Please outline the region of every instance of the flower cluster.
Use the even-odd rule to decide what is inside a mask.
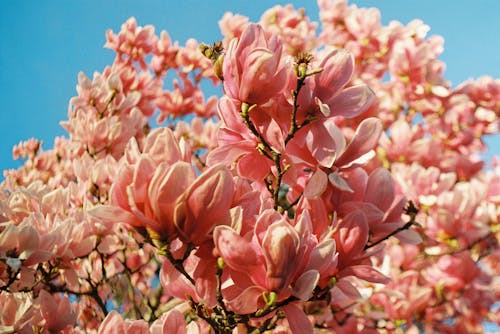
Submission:
[[[500,247],[500,161],[497,157],[489,169],[480,154],[486,149],[482,136],[499,132],[500,80],[484,77],[453,88],[443,77],[444,65],[438,58],[443,49],[443,38],[427,35],[429,28],[417,19],[405,25],[395,21],[384,27],[377,9],[358,8],[344,0],[319,0],[321,27],[293,5],[271,7],[256,24],[243,15],[225,14],[219,23],[224,39],[209,45],[190,39],[182,47],[164,31],[156,35],[153,26],[141,26],[131,17],[116,34],[109,29],[105,46],[117,53],[114,62],[91,79],[81,72],[78,77],[77,96],[69,100],[68,119],[61,122],[69,138],[57,138],[53,149],[44,151],[41,142],[33,138],[14,147],[13,156],[26,161],[18,170],[5,171],[0,194],[0,333],[62,332],[67,333],[318,333],[481,332],[485,321],[500,324],[495,304],[500,299]],[[200,86],[207,80],[219,88],[222,96],[206,98]]]

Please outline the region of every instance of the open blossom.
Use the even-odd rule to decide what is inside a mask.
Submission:
[[[288,76],[291,70],[291,66],[287,66],[286,59],[282,54],[283,45],[281,40],[275,35],[268,39],[265,34],[261,26],[254,24],[250,24],[243,32],[239,39],[233,39],[230,43],[224,57],[223,69],[224,85],[225,93],[232,98],[251,105],[256,104],[262,104],[266,102],[270,99],[279,95],[286,87]]]
[[[290,4],[283,6],[278,5],[266,11],[261,18],[260,23],[266,32],[273,34],[281,34],[287,52],[291,55],[295,56],[302,52],[306,52],[311,50],[315,47],[316,41],[315,31],[318,24],[315,22],[310,22],[308,17],[305,14],[305,9],[301,8],[297,10]]]
[[[269,293],[273,292],[277,294],[280,301],[291,294],[302,300],[307,300],[311,295],[313,289],[321,278],[327,278],[335,272],[337,260],[335,253],[335,244],[331,238],[320,242],[311,234],[312,227],[309,214],[304,211],[294,227],[278,214],[269,210],[263,212],[255,225],[255,229],[244,235],[240,235],[233,228],[226,226],[217,226],[214,232],[214,241],[217,251],[231,270],[231,274],[234,285],[225,290],[230,305],[236,310],[243,313],[253,311],[263,303],[261,296],[263,292]]]
[[[408,271],[395,280],[390,282],[385,288],[373,296],[371,300],[377,305],[381,305],[389,317],[393,318],[410,320],[412,316],[415,312],[420,312],[424,310],[432,296],[432,288],[424,285],[423,282],[419,282],[419,274],[415,271]]]
[[[249,24],[249,18],[240,14],[234,14],[230,12],[226,12],[219,21],[218,24],[222,34],[225,36],[225,46],[227,46],[231,40],[235,38],[239,38],[243,32]]]
[[[129,152],[127,159],[123,160],[113,185],[110,191],[111,202],[112,206],[104,206],[96,209],[95,214],[100,217],[112,221],[117,218],[130,225],[152,231],[159,237],[168,240],[176,236],[176,231],[173,222],[173,214],[176,200],[193,180],[195,176],[191,165],[183,161],[180,147],[171,130],[164,128],[156,130],[149,136],[141,153],[136,141],[132,140],[129,144]]]
[[[147,65],[144,60],[145,57],[153,51],[157,38],[154,34],[154,27],[150,25],[143,27],[137,26],[136,18],[131,17],[127,22],[122,25],[121,30],[118,34],[114,34],[111,30],[106,31],[107,41],[105,46],[116,51],[117,55],[117,61],[138,61],[142,69],[146,69]]]
[[[73,326],[75,323],[77,314],[71,309],[71,305],[67,297],[57,298],[51,295],[43,289],[39,295],[40,308],[42,316],[45,321],[45,327],[51,331],[57,332],[62,330],[69,326]]]
[[[130,334],[134,333],[141,334],[148,334],[150,333],[148,325],[146,321],[142,320],[124,320],[119,313],[113,310],[108,315],[104,320],[99,327],[98,334],[114,333],[119,334]]]
[[[142,152],[135,151],[136,157],[130,156],[129,161],[123,161],[114,184],[111,190],[111,204],[96,208],[93,214],[106,220],[112,220],[117,218],[130,225],[148,232],[151,238],[169,242],[179,236],[182,241],[199,244],[211,238],[210,234],[214,226],[218,224],[230,224],[230,210],[232,206],[234,186],[232,175],[223,165],[219,164],[207,169],[196,179],[194,167],[190,164],[181,160],[182,153],[173,132],[168,129],[164,128],[156,130],[155,136],[150,136]],[[138,145],[133,140],[130,145]]]
[[[474,280],[480,272],[480,269],[476,267],[475,263],[468,252],[463,252],[453,255],[445,255],[439,259],[437,263],[425,272],[425,277],[430,281],[445,288],[453,291],[457,291]]]
[[[7,333],[16,333],[25,334],[32,333],[30,322],[35,316],[35,308],[32,300],[27,293],[9,293],[2,291],[0,294],[0,332]]]
[[[370,88],[363,84],[346,87],[351,80],[354,72],[354,59],[352,55],[349,51],[342,49],[335,49],[324,56],[319,64],[319,68],[323,69],[323,71],[314,76],[314,87],[312,93],[313,98],[318,105],[322,113],[326,116],[343,116],[349,118],[357,116],[366,110],[374,102],[374,95]]]

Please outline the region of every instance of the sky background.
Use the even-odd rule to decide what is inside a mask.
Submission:
[[[54,136],[66,135],[58,121],[67,119],[68,100],[76,94],[77,73],[81,70],[91,78],[94,71],[102,71],[105,66],[112,63],[114,56],[113,51],[103,48],[105,41],[105,31],[109,28],[116,32],[129,17],[135,16],[139,25],[153,24],[158,35],[161,30],[167,30],[173,40],[177,40],[182,45],[190,37],[209,43],[218,40],[221,36],[217,22],[227,10],[245,15],[256,22],[265,10],[276,4],[287,4],[283,1],[256,1],[212,0],[208,1],[180,0],[152,0],[139,2],[135,0],[52,0],[43,1],[35,0],[13,1],[5,0],[0,3],[0,122],[2,129],[0,144],[0,170],[17,167],[20,163],[11,159],[12,145],[33,137],[43,140],[45,149],[52,149]],[[467,79],[487,75],[500,78],[500,44],[498,40],[500,32],[500,0],[466,1],[427,0],[411,1],[366,1],[349,1],[361,7],[377,7],[381,11],[383,25],[395,19],[405,24],[416,18],[421,19],[432,28],[429,34],[437,34],[445,37],[445,51],[441,58],[447,65],[445,76],[454,86]],[[316,1],[293,1],[295,8],[304,7],[311,18],[319,22]],[[500,155],[500,139],[489,139],[489,144],[492,152]]]

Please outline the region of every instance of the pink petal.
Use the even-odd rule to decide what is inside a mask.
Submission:
[[[185,162],[180,161],[165,169],[166,164],[161,164],[155,172],[149,186],[148,192],[151,206],[154,214],[161,224],[161,233],[165,237],[171,238],[175,236],[174,219],[174,210],[178,199],[195,179],[195,174],[191,165]]]
[[[161,332],[158,332],[158,334],[164,334],[168,333],[177,334],[186,334],[187,332],[185,319],[183,315],[180,311],[174,309],[169,311],[164,321],[163,327]],[[155,334],[154,332],[151,334]]]
[[[391,280],[374,268],[368,265],[354,265],[356,266],[351,266],[342,270],[342,276],[348,276],[352,275],[364,280],[374,283],[379,283],[386,284]]]
[[[336,166],[343,166],[367,153],[369,151],[375,148],[377,144],[383,129],[380,119],[374,118],[369,118],[362,121],[358,127],[352,139],[341,156],[335,161]]]
[[[117,311],[114,310],[109,313],[99,327],[98,334],[125,334],[127,333],[124,322],[121,316]]]
[[[257,254],[249,242],[238,234],[231,228],[227,226],[217,226],[213,233],[214,243],[221,256],[229,267],[240,272],[248,272],[252,266],[258,265]]]
[[[142,155],[135,169],[134,174],[132,185],[132,189],[133,199],[129,199],[129,201],[132,200],[141,208],[143,212],[144,208],[143,206],[148,200],[147,190],[152,176],[155,171],[157,167],[156,163],[150,158],[146,155]]]
[[[322,274],[329,274],[329,271],[336,267],[337,261],[335,240],[331,239],[326,239],[316,246],[311,252],[307,269],[314,269],[318,270]]]
[[[276,291],[279,290],[286,285],[295,266],[294,260],[297,256],[298,250],[300,243],[299,236],[293,227],[288,223],[284,221],[279,221],[269,226],[262,241],[262,246],[267,268],[267,273],[268,289]]]
[[[354,58],[350,52],[344,49],[336,49],[324,57],[319,67],[323,69],[322,72],[314,76],[315,80],[315,93],[321,100],[325,101],[338,93],[342,87],[344,87],[350,80],[354,70]]]
[[[369,108],[375,100],[375,96],[372,90],[367,85],[360,85],[358,86],[354,86],[344,89],[341,93],[329,100],[327,102],[333,115],[338,116],[342,116],[348,118],[352,118],[361,114]]]
[[[405,243],[414,244],[414,245],[419,244],[423,242],[421,235],[416,231],[411,229],[407,229],[409,230],[404,230],[396,234],[395,237],[401,241]]]
[[[309,180],[304,190],[304,197],[310,199],[315,199],[319,197],[326,190],[328,179],[327,174],[320,169],[317,169],[313,174]]]
[[[300,304],[294,303],[290,303],[282,308],[286,316],[291,330],[293,334],[313,334],[313,326],[309,319],[301,308]]]
[[[365,196],[365,201],[373,203],[375,205],[383,211],[387,211],[391,206],[395,196],[393,181],[392,177],[389,171],[381,167],[370,173],[369,177],[366,191]]]
[[[343,255],[339,255],[339,260],[344,260],[343,257],[352,258],[360,255],[363,251],[368,239],[369,228],[364,215],[361,211],[357,210],[346,215],[339,225],[339,229],[338,234],[335,235],[336,244],[339,251],[342,250]]]
[[[181,159],[181,155],[179,147],[178,142],[173,133],[169,128],[165,127],[161,127],[152,131],[148,136],[144,149],[144,151],[156,163],[165,162],[169,165],[173,164]]]
[[[259,307],[259,299],[261,299],[262,294],[264,290],[261,288],[256,286],[252,286],[247,288],[240,294],[235,298],[228,301],[230,308],[236,312],[241,314],[250,313],[256,311]]]
[[[344,149],[343,145],[345,144],[341,130],[334,124],[333,120],[327,120],[323,122],[318,121],[310,126],[309,131],[306,136],[306,144],[313,157],[318,161],[321,166],[330,168],[338,155]]]
[[[116,206],[107,205],[103,205],[91,209],[86,212],[94,217],[110,223],[122,222],[134,226],[142,226],[141,222],[131,213],[121,208]]]
[[[314,289],[318,283],[320,276],[319,272],[316,270],[309,270],[301,275],[295,282],[293,285],[293,295],[303,301],[307,301],[312,295]]]
[[[222,164],[218,164],[204,171],[191,185],[186,191],[184,198],[180,199],[178,204],[175,209],[174,220],[180,234],[184,239],[197,243],[204,242],[216,224],[220,224],[224,218],[229,221],[229,211],[232,201],[234,189],[234,185],[232,176],[228,169]]]
[[[337,173],[333,172],[328,175],[328,179],[332,185],[341,190],[344,191],[352,193],[353,191],[350,187],[346,180]]]

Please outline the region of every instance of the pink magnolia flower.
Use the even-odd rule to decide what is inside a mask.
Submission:
[[[238,14],[234,14],[231,12],[226,12],[218,22],[219,27],[223,36],[225,36],[224,42],[225,47],[227,47],[230,41],[235,38],[240,38],[240,37],[249,24],[249,18],[243,15]]]
[[[183,263],[184,268],[189,275],[193,278],[194,284],[183,275],[168,261],[164,261],[160,273],[160,281],[167,294],[182,300],[188,301],[188,296],[197,302],[201,302],[211,307],[217,305],[216,292],[217,287],[216,278],[216,269],[217,265],[215,257],[212,256],[213,248],[213,244],[205,243],[188,257]]]
[[[260,153],[256,148],[258,144],[258,140],[243,123],[239,114],[239,108],[242,104],[224,95],[219,101],[218,108],[220,116],[224,123],[218,132],[218,142],[219,146],[210,152],[207,157],[207,163],[209,166],[219,163],[224,163],[230,167],[235,161],[237,173],[253,180],[262,181],[269,173],[273,162]]]
[[[46,245],[40,243],[41,236],[36,229],[27,223],[25,223],[18,226],[10,224],[0,232],[0,258],[16,272],[18,272],[21,267],[29,267],[48,260],[53,257],[53,253],[45,249]]]
[[[149,134],[141,152],[136,141],[132,140],[129,144],[127,154],[122,161],[115,180],[110,191],[110,201],[112,205],[105,205],[92,210],[93,215],[110,222],[121,221],[137,228],[142,228],[154,233],[156,237],[170,241],[178,235],[174,225],[174,212],[176,201],[195,178],[195,173],[191,165],[182,160],[182,151],[172,131],[166,128],[160,128]]]
[[[35,318],[35,309],[32,301],[28,294],[24,293],[8,293],[4,291],[0,291],[0,332],[9,333],[17,333],[24,334],[33,333],[30,322]]]
[[[187,76],[186,74],[181,74],[180,77],[182,85],[176,80],[174,80],[173,85],[174,87],[172,91],[166,91],[156,100],[156,104],[160,111],[157,121],[160,123],[164,121],[168,116],[179,117],[194,113],[201,117],[209,118],[215,114],[215,108],[217,101],[215,96],[210,97],[206,102],[202,91],[199,86],[195,85]]]
[[[101,323],[97,332],[99,334],[150,334],[148,323],[144,320],[124,320],[120,314],[117,311],[113,310],[106,317],[102,323]]]
[[[230,43],[226,51],[224,58],[223,68],[224,84],[225,93],[232,98],[251,105],[256,104],[263,104],[270,99],[279,95],[286,87],[291,69],[286,66],[285,58],[282,54],[283,44],[275,35],[268,39],[264,31],[261,26],[254,24],[250,24],[243,32],[239,39],[233,39]]]
[[[338,266],[339,270],[338,277],[354,276],[370,282],[381,283],[387,283],[389,279],[373,267],[369,259],[371,252],[375,252],[378,250],[365,250],[364,248],[369,239],[369,227],[366,216],[361,210],[356,210],[351,212],[340,221],[335,227],[335,232],[333,236],[336,242],[337,248],[339,255],[339,262]]]
[[[49,293],[44,290],[40,291],[39,299],[41,315],[45,321],[44,329],[45,328],[50,331],[58,332],[63,330],[69,326],[74,326],[76,320],[77,314],[72,310],[71,305],[67,297],[58,298],[49,294]]]
[[[200,334],[201,331],[198,325],[195,321],[191,321],[187,326],[186,321],[184,316],[178,309],[174,309],[165,313],[151,325],[150,330],[151,334]]]
[[[472,259],[468,251],[464,251],[453,255],[445,255],[439,258],[436,264],[425,271],[425,276],[429,282],[431,282],[436,285],[439,285],[444,288],[453,291],[458,291],[471,282],[479,275],[480,270]]]
[[[316,122],[307,127],[292,140],[287,147],[287,153],[291,161],[295,162],[299,175],[307,175],[306,182],[302,184],[288,179],[289,175],[285,175],[285,180],[294,187],[294,194],[295,198],[299,195],[301,190],[304,189],[304,194],[309,198],[319,197],[327,188],[327,183],[342,191],[352,191],[342,175],[343,172],[365,164],[374,156],[374,149],[382,131],[382,126],[379,120],[374,118],[368,118],[359,125],[348,144],[343,133],[335,124],[333,119],[327,119],[323,122]],[[311,176],[299,170],[315,170]]]
[[[433,289],[422,282],[419,273],[415,271],[407,271],[399,277],[391,282],[383,289],[369,299],[376,305],[382,306],[388,317],[396,319],[407,319],[411,321],[412,316],[417,312],[422,312],[427,306],[432,296]]]
[[[320,280],[329,278],[335,272],[337,263],[335,244],[332,239],[327,238],[320,242],[311,234],[312,227],[308,212],[304,212],[293,226],[280,215],[271,210],[266,210],[260,216],[253,231],[241,235],[231,227],[225,226],[216,227],[214,233],[214,241],[217,251],[223,259],[229,270],[233,283],[224,290],[224,296],[233,310],[242,313],[252,312],[263,306],[262,293],[276,293],[279,301],[292,295],[304,301],[310,298],[313,290]]]
[[[214,71],[213,65],[211,61],[200,52],[199,47],[199,43],[195,39],[191,38],[186,41],[186,45],[184,47],[180,47],[176,57],[176,61],[179,67],[181,72],[186,73],[194,74],[194,82],[200,82],[202,78],[208,78],[215,84],[219,82],[219,80]]]
[[[159,75],[163,75],[168,69],[177,67],[176,57],[179,50],[178,43],[173,44],[169,35],[166,31],[162,31],[159,38],[156,43],[153,51],[154,55],[151,61],[151,67],[155,73]]]
[[[150,25],[143,27],[138,27],[135,17],[131,17],[122,25],[121,30],[118,34],[114,34],[110,29],[106,33],[107,40],[105,47],[112,49],[117,53],[117,57],[116,61],[138,61],[142,69],[146,69],[147,65],[144,60],[145,57],[153,51],[157,38],[154,34],[154,27]],[[127,59],[122,59],[124,55]]]
[[[302,52],[306,52],[312,50],[316,44],[316,40],[315,31],[317,27],[317,22],[310,22],[309,18],[305,14],[305,9],[301,8],[297,10],[290,4],[287,5],[283,6],[278,5],[267,10],[261,17],[260,23],[267,33],[281,36],[287,52],[291,55],[295,56]]]
[[[179,234],[180,239],[184,241],[199,244],[211,238],[211,233],[214,227],[218,225],[229,225],[231,221],[230,209],[232,205],[234,189],[234,185],[231,173],[225,166],[218,164],[206,170],[188,187],[177,201],[174,214],[174,222]]]
[[[328,52],[323,52],[318,55],[319,60],[313,63],[315,67],[323,70],[306,80],[307,85],[302,88],[298,98],[299,110],[299,117],[305,117],[309,115],[322,119],[335,116],[342,116],[346,118],[352,118],[361,114],[371,106],[374,101],[375,95],[369,87],[363,84],[348,86],[353,78],[354,70],[354,57],[348,50],[342,49],[335,49]]]

